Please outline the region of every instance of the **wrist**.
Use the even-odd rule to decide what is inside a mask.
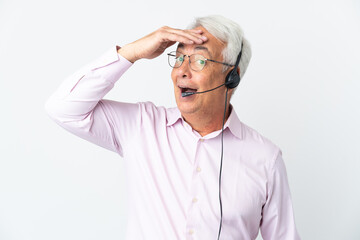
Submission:
[[[133,63],[139,59],[139,58],[136,57],[136,55],[129,45],[124,45],[126,46],[122,47],[117,46],[117,50],[118,54],[119,54],[123,57],[125,58],[132,63]]]

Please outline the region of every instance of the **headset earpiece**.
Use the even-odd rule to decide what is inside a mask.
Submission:
[[[228,73],[225,79],[225,86],[230,89],[237,87],[240,82],[240,77],[237,71],[238,66],[240,61],[243,48],[243,44],[242,43],[241,50],[238,56],[235,64],[233,69]]]
[[[227,75],[225,79],[225,86],[230,89],[237,87],[240,82],[240,77],[236,70],[235,71],[231,70],[233,71],[230,71]]]

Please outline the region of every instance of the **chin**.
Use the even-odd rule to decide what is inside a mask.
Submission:
[[[190,114],[194,113],[198,110],[199,106],[199,100],[200,100],[197,95],[193,95],[188,97],[182,97],[180,92],[180,94],[176,94],[176,103],[178,108],[182,114],[182,115],[186,114]]]
[[[181,115],[187,114],[191,114],[196,112],[197,108],[194,103],[185,102],[185,104],[183,101],[182,103],[178,103],[177,106],[180,111],[183,114]]]

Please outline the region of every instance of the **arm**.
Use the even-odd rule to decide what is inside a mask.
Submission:
[[[45,108],[49,116],[58,124],[72,133],[89,141],[113,151],[121,153],[121,147],[120,142],[114,133],[115,123],[117,115],[111,113],[113,109],[122,109],[123,115],[127,116],[126,112],[136,112],[135,106],[131,107],[129,106],[120,108],[113,102],[101,99],[113,88],[115,83],[131,65],[129,61],[117,54],[117,50],[114,46],[100,58],[94,62],[87,65],[65,79],[59,87],[46,102]],[[130,121],[124,117],[123,121]]]
[[[84,67],[67,78],[50,98],[46,102],[45,108],[49,116],[62,127],[76,135],[110,150],[123,154],[123,143],[128,140],[127,136],[132,136],[141,117],[138,105],[116,102],[102,99],[113,87],[115,83],[130,66],[134,62],[142,58],[154,58],[158,56],[168,47],[178,41],[187,44],[200,44],[204,41],[199,30],[181,30],[164,27],[140,39],[121,48],[113,48],[96,61]]]
[[[290,191],[287,177],[285,165],[280,152],[279,152],[273,165],[270,176],[268,190],[267,200],[263,208],[262,214],[262,218],[260,226],[261,233],[264,240],[299,240],[300,238],[296,230],[295,221],[294,217]]]

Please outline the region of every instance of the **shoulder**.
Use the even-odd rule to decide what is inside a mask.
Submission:
[[[243,136],[242,143],[244,146],[244,150],[250,155],[254,157],[258,161],[262,162],[270,167],[274,164],[277,157],[281,153],[281,149],[269,139],[261,134],[257,131],[251,127],[247,125],[242,122],[241,122],[242,138]]]
[[[146,102],[141,102],[137,103],[139,107],[142,114],[150,118],[154,118],[163,117],[167,115],[165,114],[170,110],[162,106],[158,106],[153,103],[153,102],[148,101]]]
[[[163,106],[157,106],[153,103],[148,101],[149,102],[142,102],[138,103],[139,105],[142,120],[150,122],[157,125],[169,125],[177,121],[181,116],[181,114],[177,107],[171,108],[167,108]]]

